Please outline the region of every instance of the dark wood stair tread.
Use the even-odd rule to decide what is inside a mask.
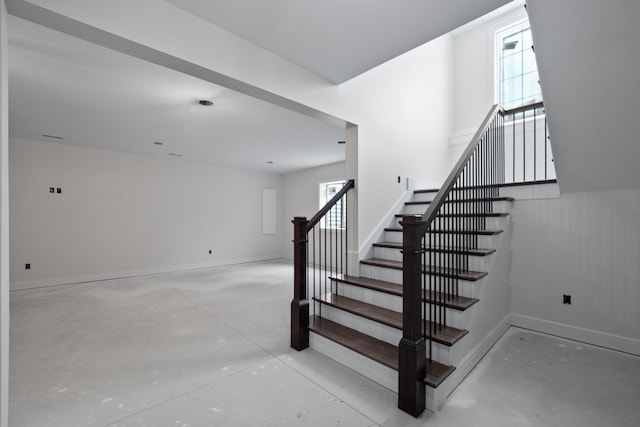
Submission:
[[[330,277],[337,281],[353,285],[378,291],[395,295],[402,296],[402,285],[395,283],[376,279],[341,274]]]
[[[398,329],[402,329],[402,313],[391,310],[378,306],[340,295],[328,293],[318,298],[314,297],[314,299],[323,303],[340,309],[345,311],[386,325]]]
[[[355,330],[344,326],[332,321],[314,316],[310,325],[310,330],[341,345],[388,367],[397,371],[399,362],[398,347],[377,339]],[[434,388],[441,384],[454,370],[454,367],[444,365],[433,360],[427,362],[427,374],[425,380],[426,384]]]
[[[362,317],[391,327],[402,331],[402,313],[394,311],[340,295],[332,294],[327,294],[319,298],[314,299],[328,305]],[[432,337],[433,341],[450,347],[458,341],[468,333],[468,331],[446,326],[437,326]],[[425,330],[428,330],[432,326],[430,321],[425,321]]]
[[[505,217],[509,215],[509,213],[499,212],[487,212],[483,213],[461,213],[457,214],[453,213],[442,214],[438,214],[437,217],[446,218],[467,218],[498,217]],[[394,216],[400,218],[406,216],[410,216],[414,217],[420,215],[410,214],[405,214],[401,213]]]
[[[487,256],[491,254],[495,253],[496,249],[491,249],[477,248],[473,249],[459,248],[434,248],[426,247],[426,251],[430,252],[434,252],[451,253],[468,255],[479,256]],[[402,243],[392,242],[379,242],[372,245],[376,247],[395,249],[402,250]]]
[[[492,197],[488,198],[476,198],[456,200],[446,200],[445,203],[466,203],[487,202],[503,202],[501,201],[513,202],[515,199],[512,197]],[[428,205],[432,203],[432,201],[409,201],[404,203],[406,205]]]
[[[490,230],[484,229],[486,230],[428,230],[427,233],[433,233],[456,234],[481,235],[495,235],[499,234],[503,232],[503,230]],[[400,227],[388,227],[384,229],[384,231],[393,232],[398,232],[402,233],[403,229]]]
[[[344,283],[394,295],[402,297],[402,285],[396,283],[363,277],[359,277],[347,275],[338,275],[330,278],[332,279]],[[478,299],[461,296],[451,296],[447,299],[442,296],[439,292],[431,292],[425,291],[423,299],[427,302],[442,305],[443,299],[445,307],[461,311],[465,310],[478,302]]]
[[[486,276],[486,272],[471,271],[471,270],[456,272],[452,270],[443,268],[435,268],[427,265],[423,271],[428,274],[450,277],[456,277],[462,280],[476,281]],[[403,270],[403,263],[399,261],[394,261],[382,259],[372,258],[360,261],[362,264],[394,269],[399,270]]]

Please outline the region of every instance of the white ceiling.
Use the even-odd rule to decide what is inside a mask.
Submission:
[[[298,0],[165,0],[213,24],[239,36],[337,84],[342,83],[372,68],[453,30],[510,2],[510,0]]]
[[[619,0],[614,2],[573,0],[530,0],[528,7],[541,83],[547,114],[559,185],[562,192],[600,191],[617,189],[640,188],[640,25],[640,0]]]
[[[344,127],[315,119],[233,91],[211,83],[11,16],[9,20],[9,130],[11,136],[162,157],[174,153],[187,160],[280,173],[285,173],[344,160],[344,146],[336,143],[344,138]],[[510,0],[451,0],[446,2],[431,0],[325,0],[321,1],[301,0],[166,0],[338,84],[462,25],[504,4]],[[207,108],[197,105],[199,99],[213,100],[214,106]],[[23,2],[13,0],[12,11]],[[47,138],[42,135],[61,136],[62,140]]]
[[[12,137],[80,145],[158,157],[180,154],[186,160],[283,173],[344,160],[344,146],[336,143],[345,138],[343,129],[198,79],[55,31],[15,17],[9,16],[9,130]],[[214,101],[213,107],[201,107],[197,102],[200,98]],[[63,140],[47,138],[42,135],[61,136]],[[163,142],[162,147],[152,143]]]

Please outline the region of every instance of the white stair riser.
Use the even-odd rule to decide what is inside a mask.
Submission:
[[[480,227],[483,229],[494,230],[499,229],[503,225],[502,221],[503,217],[486,217],[485,220],[484,227]],[[439,225],[439,224],[434,227],[436,229],[447,229],[451,228],[462,229],[474,229],[476,225],[475,222],[470,221],[466,222],[463,219],[460,223],[460,226],[457,226],[452,223],[452,227],[448,227],[447,224]],[[398,217],[395,217],[395,221],[392,225],[392,227],[401,227],[402,218]]]
[[[431,348],[431,355],[432,359],[449,366],[456,366],[460,361],[462,359],[464,346],[460,343],[466,338],[464,337],[452,346],[451,347],[434,342]],[[429,357],[429,343],[427,340],[427,357]]]
[[[370,336],[393,345],[398,345],[402,337],[402,331],[398,329],[365,318],[325,304],[322,309],[322,317],[356,330]]]
[[[403,239],[402,234],[402,232],[389,231],[385,231],[384,234],[383,240],[386,242],[402,243]]]
[[[401,312],[403,303],[401,296],[394,295],[370,289],[344,283],[340,283],[338,290],[339,294],[349,298],[355,299],[360,301],[394,311]]]
[[[498,244],[499,234],[495,235],[478,235],[478,248],[496,248],[497,242]],[[390,231],[385,231],[384,236],[384,241],[387,242],[398,243],[402,243],[402,232]]]
[[[322,354],[355,371],[377,383],[397,393],[398,387],[398,375],[397,371],[364,356],[318,334],[310,332],[310,347]]]
[[[374,258],[402,262],[402,252],[398,249],[379,247],[374,247]],[[489,265],[489,261],[490,260],[486,259],[492,255],[485,256],[469,256],[468,261],[469,265],[468,270],[477,271],[486,271]],[[428,258],[427,263],[430,262]]]
[[[474,311],[473,306],[468,309],[464,311],[449,308],[445,308],[446,314],[446,325],[452,327],[459,329],[469,329],[471,325],[470,323],[473,318]],[[434,307],[432,304],[427,304],[427,309],[430,310]],[[435,318],[438,320],[440,319],[440,314],[438,313]],[[440,306],[435,305],[436,309],[439,310]],[[428,319],[430,318],[430,314],[425,317]]]
[[[330,306],[323,307],[322,316],[327,319],[349,327],[370,336],[393,345],[397,346],[402,338],[402,331],[359,316]],[[449,365],[452,359],[450,351],[453,348],[433,341],[431,348],[432,352],[432,358],[441,363]]]
[[[429,205],[409,205],[405,204],[402,212],[401,213],[408,215],[423,215],[426,211],[427,210]]]
[[[436,195],[438,193],[436,192],[430,192],[426,193],[414,193],[412,197],[412,201],[432,201]]]
[[[382,280],[397,283],[402,283],[402,270],[399,270],[388,268],[371,265],[361,264],[360,269],[360,276]],[[478,286],[481,281],[486,279],[486,277],[478,281],[458,280],[459,294],[466,297],[475,298],[476,287]]]
[[[401,213],[409,215],[417,215],[415,214],[423,215],[427,210],[430,204],[405,204]],[[511,212],[512,206],[512,202],[506,201],[498,201],[493,203],[493,212]],[[462,203],[457,205],[455,209],[458,213],[469,212],[473,212],[478,209],[475,208],[473,203]],[[414,201],[420,201],[418,200],[411,200]]]
[[[321,336],[312,332],[310,335],[310,347],[322,354],[355,371],[394,392],[397,393],[398,381],[398,372],[385,366]],[[436,389],[426,386],[426,408],[431,411],[435,411],[443,404],[447,397],[455,386],[447,384],[454,378],[450,377],[446,381]]]
[[[339,288],[339,294],[344,296],[394,311],[398,312],[402,312],[402,299],[400,296],[388,294],[365,288],[346,284],[342,284]],[[446,308],[447,324],[450,326],[461,329],[468,329],[474,307],[472,307],[464,311],[462,311],[450,308]],[[428,304],[428,310],[432,306]]]

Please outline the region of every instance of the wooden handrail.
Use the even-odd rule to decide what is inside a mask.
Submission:
[[[512,115],[516,114],[535,109],[542,108],[544,107],[544,102],[541,101],[536,103],[508,110],[505,110],[501,113],[505,116]]]
[[[294,293],[290,311],[291,317],[291,347],[299,351],[309,347],[309,318],[310,310],[308,292],[308,255],[309,233],[332,208],[342,199],[349,190],[355,187],[355,181],[351,178],[309,221],[304,217],[295,217],[293,221],[294,227]],[[332,257],[339,252],[336,236],[335,253],[330,249],[328,266],[321,267],[320,271],[333,271]],[[346,257],[340,261],[343,274],[347,274],[347,264]],[[311,288],[316,292],[318,288],[315,281],[316,276],[314,272]],[[313,252],[313,270],[316,270],[315,252]],[[344,243],[348,248],[346,234],[346,228]],[[326,245],[325,250],[325,262],[327,258]],[[340,249],[341,253],[347,254],[345,250]],[[339,239],[342,246],[343,239]],[[331,245],[331,236],[328,244]],[[314,300],[318,295],[314,294]]]
[[[544,107],[544,102],[539,102],[532,104],[508,110],[504,110],[499,104],[493,106],[476,132],[465,151],[458,161],[450,174],[437,194],[422,218],[426,222],[422,231],[425,232],[430,224],[432,222],[441,206],[445,201],[448,195],[462,171],[465,165],[476,149],[486,131],[494,119],[496,115],[500,114],[505,116]]]
[[[355,180],[351,179],[346,182],[346,183],[340,191],[334,195],[335,196],[324,205],[308,222],[306,226],[306,232],[310,231],[321,219],[324,215],[330,211],[333,207],[342,197],[345,194],[351,189],[355,187]]]
[[[496,115],[504,111],[500,105],[496,104],[491,109],[480,126],[463,154],[458,161],[450,174],[422,217],[425,222],[421,229],[422,234],[425,234],[430,224],[436,216],[438,211],[445,201],[467,162],[471,157],[486,131],[492,122]]]

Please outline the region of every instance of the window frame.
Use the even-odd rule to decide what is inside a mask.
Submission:
[[[347,181],[346,179],[335,179],[333,180],[320,182],[318,187],[319,195],[318,199],[319,201],[319,210],[326,205],[326,203],[334,196],[328,197],[327,194],[327,187],[334,185],[339,184],[339,188],[338,191],[346,185]],[[330,224],[327,228],[326,224],[326,220],[334,209],[339,205],[335,205],[324,217],[321,218],[319,225],[321,229],[338,230],[345,230],[346,221],[346,217],[344,212],[339,213],[341,214],[340,222],[339,226],[335,227]]]
[[[493,75],[494,87],[494,102],[501,105],[506,109],[518,108],[519,107],[542,101],[542,95],[541,88],[539,84],[539,72],[536,60],[535,72],[538,78],[536,82],[538,85],[538,90],[535,94],[534,100],[527,100],[526,103],[522,102],[516,105],[507,106],[501,99],[501,92],[504,79],[501,81],[502,73],[501,67],[503,58],[503,51],[504,39],[510,35],[508,34],[530,30],[531,27],[528,19],[524,18],[497,29],[494,33],[494,71]],[[518,77],[523,78],[527,74],[521,69]],[[523,47],[522,53],[526,49],[532,49],[532,46],[527,47]],[[521,96],[521,100],[525,100],[525,96]],[[535,61],[535,53],[534,58]]]

